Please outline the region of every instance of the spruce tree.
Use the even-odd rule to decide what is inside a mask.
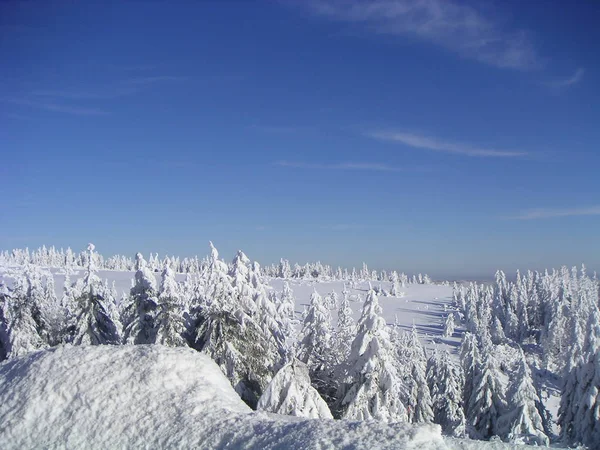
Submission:
[[[185,332],[185,321],[182,310],[180,289],[175,278],[175,274],[167,263],[162,272],[158,300],[158,313],[156,319],[157,328],[156,335],[156,343],[162,345],[175,347],[180,346],[186,346],[187,343],[183,336]]]
[[[394,362],[394,351],[385,322],[381,315],[382,311],[374,291],[370,289],[364,304],[361,317],[358,323],[358,331],[353,343],[347,365],[347,376],[340,388],[337,409],[341,414],[341,418],[365,420],[372,419],[388,422],[407,421],[407,415],[406,410],[400,399],[402,387],[402,382],[397,372]]]
[[[95,263],[94,248],[94,244],[89,244],[88,248],[87,267],[85,274],[76,287],[77,311],[75,322],[71,330],[71,343],[78,345],[89,345],[120,344],[120,339],[117,328],[111,318],[101,293],[103,289],[102,283],[96,274]]]
[[[156,278],[141,254],[137,252],[136,257],[136,269],[134,286],[130,289],[130,303],[125,312],[125,319],[124,342],[127,344],[153,344],[156,340],[156,312],[158,303],[157,294]]]
[[[427,380],[431,395],[433,407],[434,422],[441,425],[443,432],[449,435],[462,438],[465,434],[465,420],[462,391],[463,385],[463,379],[461,367],[452,361],[447,351],[437,352],[428,360]]]
[[[519,443],[541,445],[548,446],[549,440],[544,430],[543,416],[538,409],[541,405],[541,401],[533,383],[531,371],[523,352],[520,348],[518,368],[513,381],[510,385],[507,398],[507,412],[498,419],[498,434],[512,443]]]

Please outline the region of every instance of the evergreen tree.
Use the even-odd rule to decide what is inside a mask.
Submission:
[[[483,355],[483,360],[478,371],[475,373],[473,390],[469,400],[469,405],[467,413],[467,430],[470,436],[475,439],[488,439],[493,436],[498,434],[498,419],[504,408],[504,401],[502,393],[502,387],[500,383],[500,374],[496,363],[491,356],[491,351],[486,351]]]
[[[322,399],[317,390],[312,387],[308,368],[305,364],[294,358],[290,362],[281,368],[274,377],[258,401],[257,409],[272,413],[317,419],[323,418],[328,419],[333,418],[326,402]]]
[[[137,252],[136,257],[136,264],[135,283],[130,292],[131,302],[125,311],[126,323],[124,334],[124,342],[128,344],[150,344],[156,342],[156,313],[158,302],[157,295],[156,278],[141,254]]]
[[[363,420],[374,419],[386,422],[407,421],[406,409],[400,400],[401,384],[402,382],[395,367],[393,349],[385,322],[380,315],[382,311],[374,291],[370,290],[365,301],[361,317],[359,321],[357,334],[352,344],[351,352],[347,365],[347,377],[340,390],[338,409],[341,413],[342,418]]]
[[[90,345],[119,344],[120,340],[117,329],[114,323],[111,319],[101,293],[103,289],[102,283],[96,274],[94,251],[94,244],[89,244],[88,249],[89,253],[87,259],[87,268],[83,278],[76,288],[77,308],[77,313],[74,325],[70,330],[71,340],[75,345]]]
[[[433,421],[433,404],[426,377],[427,359],[425,351],[418,337],[416,326],[413,324],[411,332],[407,334],[400,354],[400,361],[404,369],[404,377],[407,388],[404,403],[407,408],[409,421],[413,423],[424,423]]]
[[[183,336],[185,332],[185,322],[181,305],[181,297],[180,290],[175,278],[175,274],[167,263],[162,272],[158,300],[158,313],[156,319],[157,326],[156,339],[157,344],[175,347],[180,346],[186,346],[187,343]]]
[[[348,359],[350,352],[352,342],[356,334],[356,325],[352,315],[352,310],[350,307],[347,291],[344,289],[342,298],[338,312],[338,316],[337,329],[335,335],[336,344],[334,349],[336,354],[335,360],[338,366]]]
[[[310,306],[307,311],[306,315],[300,335],[300,342],[296,351],[299,360],[308,365],[312,382],[315,387],[326,401],[331,402],[333,398],[336,389],[333,378],[333,359],[332,350],[331,317],[329,311],[325,306],[322,298],[315,290],[311,296]]]
[[[441,353],[437,352],[428,360],[427,380],[432,399],[434,422],[441,425],[444,433],[457,437],[463,437],[465,434],[465,418],[462,401],[462,393],[463,379],[461,367],[453,363],[447,351]]]
[[[515,377],[509,388],[507,399],[507,412],[501,416],[498,422],[498,434],[512,443],[519,443],[541,445],[549,445],[549,440],[544,430],[543,416],[538,409],[541,405],[541,401],[533,383],[530,369],[524,354],[521,349],[517,372]]]
[[[455,328],[454,315],[451,311],[446,318],[444,325],[443,337],[448,338],[453,336]]]

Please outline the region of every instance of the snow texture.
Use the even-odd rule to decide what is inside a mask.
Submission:
[[[370,421],[365,422],[303,419],[260,412],[254,413],[242,402],[216,364],[207,356],[188,348],[173,348],[156,345],[114,346],[71,346],[67,345],[31,353],[25,357],[12,359],[0,364],[0,448],[8,450],[26,448],[188,448],[211,449],[410,449],[436,450],[449,449],[494,449],[517,448],[497,442],[489,443],[443,438],[438,425],[387,424]]]

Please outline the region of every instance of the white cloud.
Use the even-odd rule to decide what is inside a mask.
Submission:
[[[449,153],[458,154],[475,157],[519,157],[527,155],[527,152],[498,150],[470,146],[466,144],[444,141],[431,137],[404,132],[388,131],[376,131],[367,133],[366,136],[381,140],[399,143],[414,148]]]
[[[284,161],[279,161],[274,163],[279,166],[305,169],[326,170],[346,170],[367,171],[390,172],[401,172],[407,170],[402,168],[380,163],[369,163],[361,162],[357,163],[353,162],[347,162],[331,164],[318,164],[302,162]]]
[[[315,15],[340,21],[362,25],[373,32],[382,34],[411,36],[447,48],[463,57],[473,59],[497,67],[525,70],[540,66],[539,57],[526,31],[506,29],[471,6],[451,0],[307,0],[294,2],[306,6]]]
[[[559,89],[568,87],[576,84],[580,82],[583,78],[585,71],[583,68],[578,68],[574,74],[570,77],[566,79],[552,81],[547,83],[548,86]]]
[[[524,220],[545,219],[562,217],[583,216],[591,216],[600,215],[600,205],[596,206],[577,208],[555,209],[547,209],[543,208],[528,210],[517,216],[513,217],[513,219]]]

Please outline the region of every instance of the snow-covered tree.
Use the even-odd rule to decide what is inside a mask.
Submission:
[[[541,401],[533,383],[531,371],[523,352],[520,348],[518,367],[517,371],[508,391],[506,413],[499,418],[497,434],[513,443],[543,445],[547,446],[550,438],[546,435],[542,416],[538,410],[541,405]]]
[[[571,370],[565,379],[562,391],[558,422],[561,429],[560,436],[565,443],[572,445],[583,444],[595,449],[600,441],[600,342],[591,343],[596,349],[594,353],[590,353],[587,360]]]
[[[142,255],[139,252],[136,256],[136,264],[135,283],[130,292],[130,305],[126,308],[125,315],[125,321],[124,342],[128,344],[153,344],[156,340],[156,310],[158,305],[156,279],[153,272],[148,266]]]
[[[353,318],[348,297],[348,292],[344,289],[342,298],[338,312],[337,328],[335,334],[335,347],[334,345],[335,359],[338,366],[348,359],[350,352],[352,342],[356,334],[356,325]]]
[[[475,439],[488,439],[493,436],[498,434],[498,419],[504,408],[503,390],[500,379],[501,379],[498,364],[493,358],[490,350],[483,355],[483,360],[478,371],[475,373],[473,390],[469,400],[469,404],[467,412],[467,430],[470,436]]]
[[[101,293],[104,289],[100,280],[96,274],[94,250],[94,245],[89,243],[88,248],[87,268],[85,274],[76,287],[77,309],[77,313],[75,321],[70,331],[71,338],[71,342],[77,345],[93,345],[116,344],[120,344],[120,339],[117,328],[111,318]]]
[[[403,337],[399,342],[398,354],[401,371],[405,381],[406,388],[404,394],[403,401],[407,409],[409,421],[413,423],[425,423],[433,421],[433,407],[431,395],[426,377],[427,361],[425,350],[419,339],[416,327],[414,324],[410,333],[405,333]]]
[[[272,335],[272,327],[259,321],[260,317],[254,309],[250,310],[248,305],[257,305],[254,301],[241,294],[242,290],[234,287],[230,277],[227,273],[227,265],[218,259],[218,252],[211,242],[211,255],[203,276],[204,298],[200,303],[195,333],[194,346],[199,350],[208,354],[220,367],[242,399],[252,408],[256,408],[258,400],[278,369],[283,357],[280,336]],[[252,291],[260,290],[260,281],[256,272],[251,283]],[[268,301],[267,295],[261,292],[261,301]]]
[[[465,415],[467,415],[469,411],[468,410],[475,383],[475,377],[479,369],[480,357],[476,337],[472,333],[466,332],[463,336],[460,351],[460,360],[464,376],[463,401],[465,409]]]
[[[316,419],[324,418],[329,419],[333,418],[327,404],[311,385],[308,367],[294,357],[291,362],[282,367],[273,378],[258,401],[257,409],[273,413]]]
[[[465,418],[462,400],[462,393],[463,379],[461,367],[452,361],[447,351],[440,352],[436,351],[432,357],[428,360],[427,380],[432,399],[434,422],[441,425],[444,433],[457,437],[463,437],[465,434]]]
[[[185,332],[185,321],[181,304],[181,292],[172,270],[167,263],[162,272],[158,300],[158,313],[156,317],[156,343],[168,346],[186,346],[187,343],[183,336]]]
[[[307,311],[306,315],[300,335],[300,342],[296,351],[298,359],[308,365],[312,382],[315,387],[327,402],[331,401],[335,391],[335,387],[333,384],[333,363],[332,346],[331,317],[329,311],[325,306],[322,298],[315,289],[311,296],[310,305]]]
[[[455,328],[454,315],[451,311],[446,318],[445,320],[443,333],[443,337],[447,338],[451,337],[454,333]]]
[[[394,351],[385,322],[381,315],[382,311],[374,291],[370,289],[364,304],[361,317],[359,321],[357,334],[352,344],[351,353],[347,363],[347,377],[340,388],[338,409],[341,413],[342,418],[364,420],[373,419],[386,422],[407,421],[407,416],[406,410],[400,399],[400,394],[402,387],[402,382],[397,372],[394,360]]]

